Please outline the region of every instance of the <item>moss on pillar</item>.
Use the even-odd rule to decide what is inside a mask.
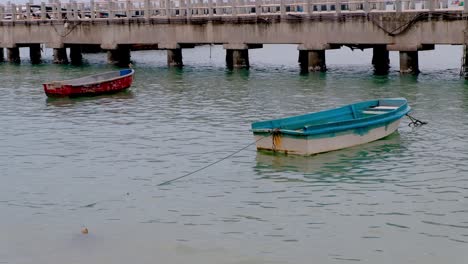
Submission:
[[[374,67],[374,74],[379,75],[387,75],[389,71],[390,66],[389,51],[387,50],[385,45],[379,45],[373,47],[373,52],[372,63]]]
[[[299,63],[301,68],[301,72],[305,73],[308,72],[324,72],[327,70],[326,65],[325,54],[325,50],[300,50],[299,53]]]
[[[18,46],[13,48],[9,48],[7,49],[8,57],[8,61],[12,63],[20,63],[20,54]]]
[[[131,55],[130,46],[124,45],[120,45],[114,50],[108,50],[107,53],[107,57],[108,63],[113,64],[120,67],[128,67],[131,61]]]
[[[69,63],[67,55],[66,48],[54,48],[53,51],[53,63],[56,64],[67,64]]]
[[[249,56],[248,49],[236,50],[238,49],[227,49],[226,52],[226,64],[229,69],[247,69],[250,67],[249,62]]]
[[[83,60],[81,46],[79,45],[75,45],[70,47],[70,60],[72,65],[81,65]]]
[[[400,56],[400,73],[405,74],[417,74],[421,71],[419,71],[418,55],[418,51],[401,51],[399,52]]]
[[[167,49],[167,63],[169,67],[182,67],[183,65],[182,49],[178,48],[180,49]]]
[[[42,61],[41,53],[41,49],[40,44],[33,44],[29,46],[29,50],[30,56],[31,64],[40,64]]]

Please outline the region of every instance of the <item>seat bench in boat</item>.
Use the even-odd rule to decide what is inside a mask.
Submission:
[[[362,111],[363,114],[368,114],[372,115],[383,114],[396,109],[399,107],[397,106],[375,106]]]

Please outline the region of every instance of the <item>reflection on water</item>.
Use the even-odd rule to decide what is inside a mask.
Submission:
[[[400,135],[397,131],[389,136],[379,140],[350,148],[310,156],[288,155],[265,151],[258,151],[256,157],[256,163],[255,170],[262,178],[278,180],[287,180],[287,174],[283,173],[279,175],[275,174],[271,175],[272,172],[297,172],[304,173],[304,182],[313,181],[311,182],[324,181],[335,181],[339,180],[348,181],[352,180],[352,176],[351,171],[366,171],[384,161],[396,155],[400,155],[404,148],[401,144]],[[300,179],[291,179],[295,181]]]
[[[131,89],[115,93],[99,95],[95,96],[70,97],[46,97],[46,106],[63,107],[67,107],[84,102],[100,101],[107,100],[119,101],[120,100],[134,99],[135,98],[134,94]]]

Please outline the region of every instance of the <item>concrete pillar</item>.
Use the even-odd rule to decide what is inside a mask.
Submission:
[[[131,54],[130,50],[130,46],[123,45],[119,45],[116,50],[109,50],[107,51],[107,55],[108,63],[113,64],[120,67],[127,67],[130,63]]]
[[[66,48],[54,48],[53,51],[53,63],[56,64],[67,64],[69,63],[67,55]]]
[[[13,48],[7,48],[8,57],[8,61],[14,63],[20,63],[20,55],[19,48],[17,47]]]
[[[34,44],[30,45],[29,49],[31,64],[40,64],[41,62],[41,49],[40,44]]]
[[[299,50],[299,61],[301,69],[301,72],[324,72],[328,69],[326,69],[325,50]]]
[[[80,44],[75,46],[71,46],[70,49],[70,60],[72,65],[81,65],[82,63],[82,52]]]
[[[228,68],[230,69],[234,69],[234,68],[238,69],[243,68],[248,69],[250,65],[249,64],[249,60],[248,49],[236,50],[238,49],[226,49],[226,63]]]
[[[380,45],[378,46],[374,46],[373,48],[373,52],[372,63],[374,66],[374,73],[377,75],[384,75],[388,74],[390,66],[389,67],[390,62],[389,55],[389,51],[387,50],[385,45]]]
[[[181,67],[183,66],[182,53],[182,49],[180,48],[176,49],[167,49],[167,62],[169,67]]]
[[[418,74],[419,72],[418,57],[418,52],[416,51],[400,51],[400,73],[405,74]]]
[[[466,79],[468,79],[468,57],[467,59],[468,51],[468,45],[466,44],[464,45],[463,46],[463,57],[462,64],[461,75]]]

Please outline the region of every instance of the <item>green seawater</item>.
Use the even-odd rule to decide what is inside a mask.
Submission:
[[[106,64],[106,54],[84,54],[85,64],[79,67],[52,64],[52,50],[43,50],[44,65],[31,65],[23,48],[21,65],[0,63],[0,263],[353,263],[407,263],[418,264],[441,263],[464,264],[468,257],[468,82],[459,77],[461,47],[439,46],[433,51],[420,52],[420,66],[422,73],[417,76],[401,76],[398,72],[398,54],[391,52],[391,70],[388,76],[373,76],[370,51],[352,51],[346,49],[327,51],[328,72],[300,75],[297,63],[297,48],[291,45],[265,45],[263,49],[250,50],[251,70],[228,71],[224,64],[225,51],[219,46],[203,46],[183,51],[185,68],[167,69],[165,51],[131,52],[136,73],[134,83],[129,91],[105,96],[68,99],[47,99],[40,85],[46,81],[67,79],[117,69]],[[403,119],[398,131],[385,139],[351,148],[308,157],[282,155],[256,151],[253,136],[249,130],[252,122],[318,111],[360,101],[384,97],[406,97],[413,110],[412,115],[428,124],[418,128],[410,128],[408,119]],[[158,184],[190,173],[218,161],[217,163],[189,176],[162,186]],[[83,227],[89,228],[89,235],[80,234]],[[244,150],[224,160],[220,160],[247,146]]]

